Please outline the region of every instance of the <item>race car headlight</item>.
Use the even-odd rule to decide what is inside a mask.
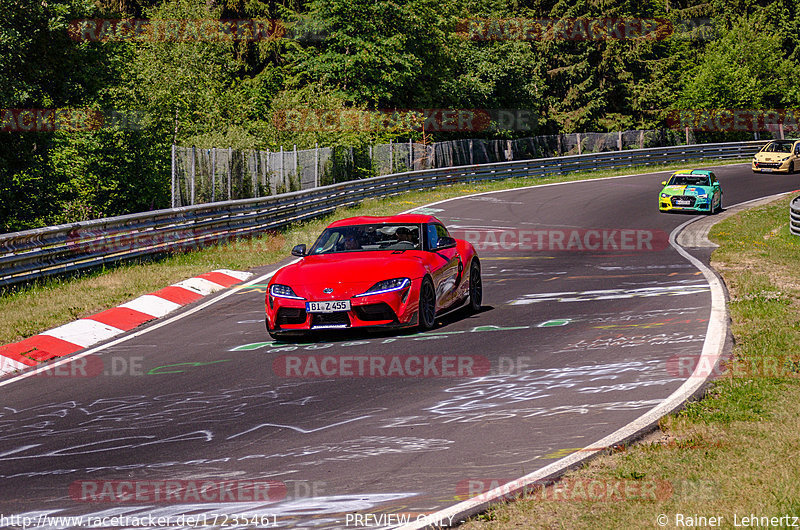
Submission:
[[[291,287],[287,285],[277,284],[273,284],[270,288],[270,293],[273,297],[280,298],[284,298],[300,300],[305,300],[296,294]]]
[[[702,194],[698,194],[697,197],[700,198],[704,199],[708,198],[708,194],[706,193]]]
[[[669,194],[665,193],[661,193],[660,196],[662,198],[669,198]]]
[[[380,294],[402,290],[409,286],[411,282],[409,278],[396,278],[394,279],[386,280],[378,282],[365,292],[356,296],[364,296]]]

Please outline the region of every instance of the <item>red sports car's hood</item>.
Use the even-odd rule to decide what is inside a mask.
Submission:
[[[429,253],[418,251],[405,251],[401,253],[388,251],[360,252],[307,256],[297,263],[286,267],[278,272],[272,282],[291,286],[297,295],[317,300],[349,298],[362,293],[379,281],[401,277],[416,279],[425,274],[424,264]],[[325,288],[332,288],[334,293],[322,293]]]

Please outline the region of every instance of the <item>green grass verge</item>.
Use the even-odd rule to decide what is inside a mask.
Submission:
[[[78,277],[45,280],[3,293],[0,297],[0,345],[15,342],[76,319],[88,316],[187,278],[219,268],[245,270],[274,263],[289,255],[291,247],[300,243],[310,244],[327,224],[336,219],[357,215],[389,215],[439,200],[478,192],[618,175],[680,168],[739,163],[742,161],[723,161],[719,162],[701,162],[633,167],[625,169],[571,174],[550,178],[517,178],[487,183],[449,186],[426,191],[409,193],[382,200],[369,200],[356,207],[340,209],[333,215],[245,241],[219,245],[154,261],[136,262],[100,270]],[[658,189],[654,191],[654,205]]]
[[[800,378],[800,279],[800,239],[788,231],[788,205],[792,196],[730,217],[713,228],[709,237],[721,246],[712,255],[712,266],[722,274],[732,297],[729,304],[735,341],[732,361],[704,399],[690,403],[682,412],[662,418],[660,429],[637,444],[593,460],[580,469],[566,474],[561,484],[563,493],[555,501],[552,489],[492,510],[463,525],[463,529],[490,528],[677,528],[687,526],[734,528],[753,522],[742,517],[775,517],[773,527],[792,528],[792,517],[800,515]],[[578,484],[589,485],[593,479],[607,485],[621,480],[623,486],[632,485],[632,495],[621,494],[616,501],[591,500],[574,488]],[[635,495],[655,483],[656,495]]]

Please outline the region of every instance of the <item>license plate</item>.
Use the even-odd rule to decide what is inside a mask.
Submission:
[[[685,200],[676,200],[675,203],[676,205],[681,206],[687,206],[691,204],[691,201]]]
[[[773,168],[764,168],[760,170],[762,171],[760,172],[769,173],[773,172]]]
[[[348,311],[352,308],[349,300],[345,300],[343,301],[330,301],[310,302],[306,302],[306,311],[310,313],[327,313],[344,311]]]

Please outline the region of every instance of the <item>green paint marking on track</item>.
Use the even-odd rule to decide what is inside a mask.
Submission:
[[[278,342],[273,341],[269,342],[260,342],[242,345],[236,347],[229,350],[230,351],[250,351],[258,349],[269,346],[272,347],[279,344]]]
[[[568,325],[572,322],[572,319],[566,318],[564,319],[556,319],[550,320],[540,323],[537,327],[541,328],[546,327],[556,327]]]
[[[146,375],[161,375],[179,373],[183,373],[187,370],[180,370],[180,369],[165,371],[160,371],[158,370],[169,368],[175,368],[183,366],[186,367],[197,367],[232,361],[232,358],[227,360],[221,360],[206,362],[188,362],[165,365],[159,366],[148,371]]]
[[[529,326],[519,326],[507,327],[491,325],[485,325],[483,326],[479,326],[472,328],[471,332],[496,331],[498,331],[528,329],[531,327]]]
[[[470,330],[448,331],[432,331],[383,339],[381,343],[388,343],[403,339],[420,340],[429,340],[443,338],[448,335],[454,335],[477,332],[490,332],[529,329],[532,326],[514,326],[506,327],[494,325],[475,326]],[[326,345],[324,347],[319,343],[286,343],[273,341],[269,342],[258,342],[237,346],[228,351],[253,351],[267,347],[272,348],[270,351],[277,351],[273,348],[277,348],[291,347],[295,349],[302,346],[316,346],[316,349],[322,349],[333,345],[330,343],[321,343]],[[366,345],[372,341],[354,341],[341,343],[339,344],[345,346]]]

